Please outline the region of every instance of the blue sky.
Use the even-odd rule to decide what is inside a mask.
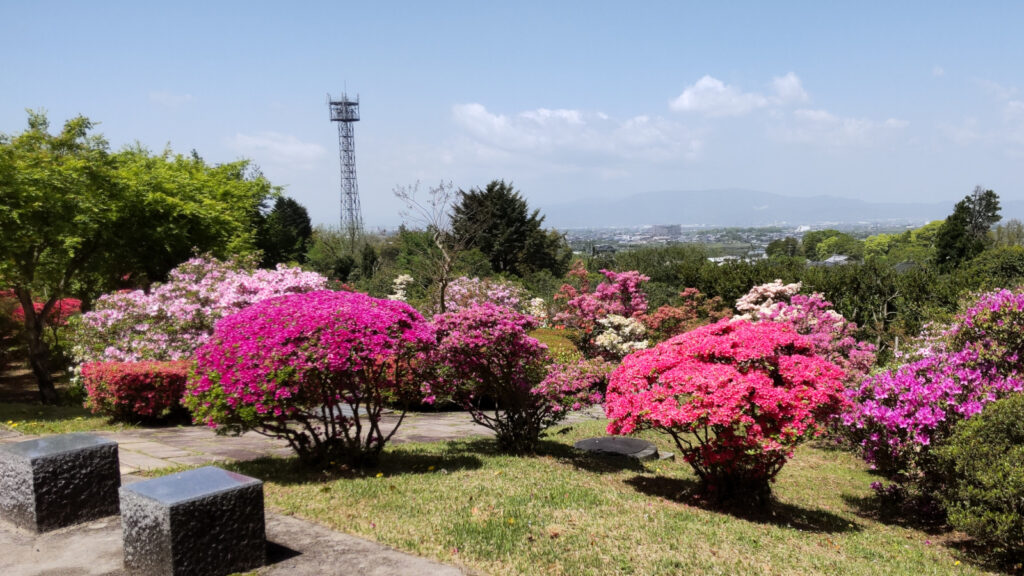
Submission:
[[[339,165],[336,127],[328,121],[325,94],[346,90],[361,97],[362,120],[355,126],[357,166],[364,220],[369,227],[397,225],[401,206],[391,192],[398,185],[447,181],[466,189],[499,178],[513,181],[533,206],[651,191],[745,188],[796,196],[824,194],[878,201],[950,201],[950,206],[980,183],[1007,199],[1024,200],[1024,34],[1024,3],[870,2],[845,3],[590,2],[226,2],[0,2],[0,132],[15,133],[25,128],[25,108],[46,109],[54,125],[78,113],[92,118],[115,148],[137,141],[154,150],[197,151],[210,162],[252,158],[270,179],[307,207],[316,223],[335,223],[339,212]]]

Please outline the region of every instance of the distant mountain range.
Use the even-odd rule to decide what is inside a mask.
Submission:
[[[546,226],[562,229],[670,224],[749,227],[778,225],[783,226],[818,225],[831,223],[850,224],[861,222],[921,222],[943,219],[951,213],[956,201],[921,203],[875,203],[860,200],[827,196],[797,197],[740,189],[722,189],[698,191],[667,191],[643,193],[616,199],[598,199],[540,206]],[[1003,220],[1024,215],[1024,201],[1005,201],[1001,202]]]

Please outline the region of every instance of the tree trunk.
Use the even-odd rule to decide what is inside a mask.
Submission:
[[[26,289],[15,289],[25,315],[25,330],[28,342],[28,353],[30,365],[39,387],[41,402],[45,404],[54,404],[58,403],[58,397],[49,367],[49,348],[43,337],[45,320],[41,315],[36,315],[30,292]]]

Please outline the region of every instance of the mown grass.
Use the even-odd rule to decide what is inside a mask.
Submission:
[[[12,403],[0,402],[0,425],[24,434],[37,435],[69,433],[74,432],[119,430],[129,426],[123,423],[112,422],[106,417],[94,415],[81,406],[58,406],[33,403]]]
[[[565,331],[552,328],[538,328],[529,334],[547,346],[553,357],[560,359],[571,359],[578,358],[580,355],[576,347],[565,335]]]
[[[872,475],[849,453],[807,446],[800,448],[773,487],[777,500],[768,511],[716,510],[696,497],[696,480],[683,462],[656,462],[641,465],[628,460],[598,458],[578,453],[570,447],[576,439],[603,434],[604,421],[583,422],[550,437],[534,457],[513,457],[495,454],[493,440],[479,439],[429,444],[405,444],[388,447],[378,467],[354,473],[335,466],[316,471],[302,470],[294,459],[266,459],[230,465],[236,470],[265,480],[266,502],[272,509],[310,519],[335,529],[375,540],[405,551],[490,574],[783,574],[905,575],[990,573],[956,549],[956,535],[932,535],[912,528],[886,524],[873,519],[862,503],[870,501]],[[658,436],[648,436],[666,450],[673,448]]]

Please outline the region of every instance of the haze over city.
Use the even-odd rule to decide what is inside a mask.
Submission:
[[[357,165],[364,220],[368,228],[397,226],[402,204],[391,195],[394,186],[449,181],[467,190],[499,178],[512,181],[534,207],[651,192],[738,188],[791,196],[825,195],[876,202],[948,202],[949,208],[978,184],[996,191],[1005,202],[1024,200],[1024,71],[1019,65],[1024,5],[1004,1],[975,5],[931,2],[827,4],[622,2],[473,2],[301,3],[184,2],[154,5],[124,2],[90,3],[44,2],[2,4],[0,45],[7,56],[0,80],[0,132],[11,134],[25,129],[26,108],[46,110],[54,126],[79,113],[93,119],[115,149],[136,141],[153,150],[196,151],[211,163],[250,157],[271,181],[308,208],[315,224],[338,223],[339,167],[336,127],[328,121],[326,93],[359,95],[363,119],[355,126]]]

